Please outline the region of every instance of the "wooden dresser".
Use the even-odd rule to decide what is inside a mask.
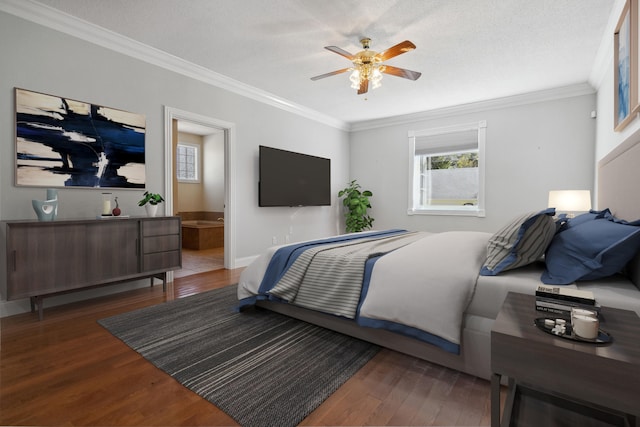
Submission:
[[[43,309],[43,297],[98,286],[151,277],[151,286],[155,277],[162,279],[166,291],[166,271],[181,269],[181,218],[177,217],[148,217],[84,220],[59,220],[51,222],[30,221],[6,221],[7,286],[6,295],[8,300],[30,298],[32,310],[37,307],[41,319]]]

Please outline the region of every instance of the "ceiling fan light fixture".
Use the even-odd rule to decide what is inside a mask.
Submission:
[[[356,89],[358,89],[360,85],[361,76],[360,71],[356,68],[351,69],[353,70],[349,78],[351,82],[351,88]]]
[[[316,76],[311,78],[311,80],[317,80],[346,72],[350,72],[349,79],[351,83],[351,88],[356,89],[359,95],[367,92],[370,86],[374,89],[380,88],[383,74],[388,74],[412,80],[416,80],[420,77],[421,73],[384,64],[384,61],[415,49],[415,45],[408,40],[399,43],[380,53],[370,50],[369,48],[371,39],[364,37],[361,41],[364,50],[363,50],[354,55],[336,46],[325,46],[325,49],[340,55],[348,59],[352,62],[352,67],[342,69]]]
[[[352,72],[349,78],[351,83],[351,88],[355,89],[359,89],[364,81],[368,81],[372,84],[372,88],[375,89],[381,87],[381,81],[383,77],[384,66],[383,65],[368,63],[358,63],[354,62],[354,67],[351,68]]]
[[[370,64],[361,64],[352,68],[352,72],[349,78],[351,84],[351,88],[355,89],[359,89],[363,81],[367,80],[372,83],[372,88],[375,89],[381,86],[381,81],[383,77],[381,70],[379,66],[373,66]]]
[[[375,89],[379,88],[381,85],[381,81],[383,77],[380,67],[376,66],[373,70],[372,77],[371,75],[372,88]]]

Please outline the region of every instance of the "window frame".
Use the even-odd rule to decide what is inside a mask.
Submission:
[[[408,132],[409,147],[408,196],[408,204],[407,215],[433,215],[466,216],[485,217],[485,167],[486,159],[485,155],[486,137],[486,121],[482,121]],[[414,199],[415,181],[414,173],[416,137],[420,137],[440,135],[459,132],[471,131],[476,129],[478,133],[478,204],[473,206],[462,206],[448,205],[424,207],[415,207]]]
[[[198,144],[186,142],[178,142],[176,149],[176,175],[178,183],[195,184],[199,184],[202,182],[201,163],[202,151],[202,147]],[[190,179],[180,178],[178,174],[178,165],[179,157],[178,148],[181,146],[190,147],[195,149],[195,171],[196,179]]]

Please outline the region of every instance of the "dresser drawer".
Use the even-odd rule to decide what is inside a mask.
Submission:
[[[180,236],[176,234],[177,235],[164,235],[149,237],[143,237],[143,246],[142,250],[144,255],[152,253],[179,250],[181,245]]]
[[[147,254],[143,255],[143,270],[146,272],[150,272],[158,270],[163,271],[171,270],[181,268],[181,253],[179,249],[175,251],[169,251]]]
[[[181,222],[179,217],[170,217],[166,218],[150,218],[142,220],[142,234],[144,237],[174,234],[180,234],[180,226]]]

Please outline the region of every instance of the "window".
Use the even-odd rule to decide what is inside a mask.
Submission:
[[[484,153],[486,122],[482,121],[476,123],[426,130],[409,132],[410,156],[411,169],[409,183],[409,214],[427,214],[484,216]]]
[[[178,143],[177,149],[176,164],[177,178],[179,182],[187,182],[198,183],[200,182],[199,161],[199,147],[198,145],[183,143]]]

